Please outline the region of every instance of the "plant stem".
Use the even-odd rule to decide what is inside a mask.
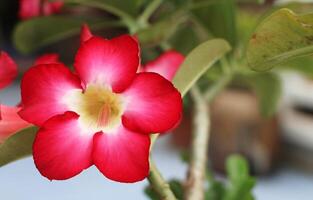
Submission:
[[[230,73],[228,74],[224,74],[223,77],[218,80],[205,92],[204,97],[207,102],[211,102],[214,98],[222,89],[226,87],[228,83],[232,80],[232,74]]]
[[[150,160],[150,173],[148,177],[148,180],[149,182],[152,186],[154,190],[155,190],[162,200],[177,200],[175,196],[171,190],[169,185],[164,179],[160,173],[152,160]]]
[[[121,18],[121,20],[129,29],[131,33],[135,33],[136,32],[138,28],[138,24],[137,24],[135,19],[130,15],[122,10],[119,9],[113,6],[111,6],[108,4],[104,4],[100,2],[94,1],[89,1],[71,0],[66,0],[65,3],[75,3],[77,4],[100,9],[111,13]]]
[[[143,12],[139,18],[137,19],[139,20],[137,20],[140,25],[144,27],[148,26],[148,21],[151,16],[155,11],[161,4],[164,1],[162,0],[152,0],[151,2]]]
[[[209,109],[208,104],[200,92],[196,84],[191,90],[191,96],[193,99],[195,106],[194,127],[192,143],[192,150],[191,148],[192,153],[188,173],[186,184],[186,188],[185,199],[188,200],[204,200],[204,186],[206,174],[207,154],[208,147],[209,141],[209,130],[210,124],[209,113]]]

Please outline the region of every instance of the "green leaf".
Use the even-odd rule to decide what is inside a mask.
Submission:
[[[183,23],[187,19],[186,17],[181,15],[181,13],[178,13],[164,20],[157,22],[154,24],[142,30],[140,30],[137,34],[137,38],[138,36],[141,45],[146,46],[154,46],[158,45],[163,42],[167,41],[176,31],[181,23]]]
[[[248,81],[248,84],[250,84],[254,90],[259,100],[260,110],[262,116],[265,117],[270,117],[276,112],[282,89],[281,86],[281,81],[278,75],[277,75],[273,73],[259,73],[261,74],[256,74],[249,77],[247,77]]]
[[[104,10],[121,17],[126,16],[124,15],[136,16],[139,11],[140,7],[144,4],[146,0],[97,0],[65,0],[65,3],[74,3],[86,6],[88,6]]]
[[[29,53],[39,49],[40,48],[58,41],[69,37],[79,33],[82,23],[88,23],[91,28],[96,27],[106,27],[113,26],[117,24],[116,22],[101,22],[97,20],[88,20],[80,18],[73,18],[61,16],[50,16],[48,17],[44,17],[36,18],[29,20],[21,22],[16,27],[13,37],[16,48],[23,53]]]
[[[249,171],[248,164],[245,158],[239,155],[232,155],[228,157],[226,163],[226,170],[229,178],[231,182],[235,182],[240,181],[240,180],[245,178],[249,175]]]
[[[176,179],[172,180],[169,183],[170,187],[174,194],[177,199],[183,199],[184,193],[184,188],[182,183],[178,180],[174,180]]]
[[[37,130],[37,128],[33,127],[29,127],[18,132],[7,139],[4,142],[0,144],[0,166],[3,166],[9,163],[22,158],[24,157],[32,154],[32,146]]]
[[[245,158],[239,155],[232,155],[227,159],[226,164],[226,169],[230,184],[228,188],[226,188],[226,193],[224,197],[223,196],[223,200],[252,200],[254,199],[251,191],[255,184],[255,179],[249,175],[249,168],[248,163]]]
[[[197,18],[200,22],[202,24],[216,37],[222,38],[228,41],[232,46],[236,45],[237,36],[236,31],[236,4],[234,0],[222,0],[216,1],[212,0],[212,3],[207,6],[203,6],[193,12]],[[204,2],[204,0],[195,0],[193,4]]]
[[[119,17],[124,24],[129,28],[130,32],[134,33],[138,28],[137,22],[135,21],[135,17],[137,13],[138,10],[143,3],[145,3],[145,0],[126,0],[128,1],[122,0],[65,0],[65,3],[72,3],[95,8],[103,10],[115,15]]]
[[[192,50],[186,57],[184,61],[173,80],[174,84],[182,94],[184,96],[187,92],[192,86],[215,62],[226,54],[231,48],[225,40],[221,39],[213,39],[205,42],[201,44]]]
[[[311,55],[313,52],[313,13],[301,15],[297,15],[288,9],[280,9],[262,21],[257,28],[249,42],[246,54],[248,65],[253,69],[257,71],[266,71],[287,60],[302,56]]]
[[[170,38],[170,42],[174,49],[186,55],[188,53],[200,43],[198,39],[194,29],[190,28],[189,24],[185,26],[181,27],[176,31],[176,33]]]
[[[172,180],[170,180],[168,184],[169,184],[170,188],[173,192],[176,198],[180,200],[181,199],[183,199],[184,191],[182,183],[178,180],[174,179]],[[154,190],[151,185],[148,185],[144,190],[145,194],[152,200],[160,200],[159,196]]]
[[[225,188],[222,182],[221,182],[214,180],[210,182],[209,183],[209,187],[207,191],[205,193],[205,200],[222,200],[223,196],[224,196]]]
[[[279,69],[286,70],[292,70],[302,74],[303,75],[308,77],[309,78],[313,79],[313,56],[305,56],[307,57],[302,57],[295,59],[289,61],[281,64],[279,67]]]

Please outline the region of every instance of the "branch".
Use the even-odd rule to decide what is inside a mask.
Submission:
[[[153,188],[157,193],[160,196],[161,200],[177,200],[175,196],[171,190],[169,185],[164,179],[156,167],[153,161],[151,159],[150,162],[150,173],[148,177],[148,180],[151,185]]]
[[[224,74],[223,77],[218,80],[204,93],[204,97],[207,102],[211,102],[216,95],[223,89],[225,88],[232,79],[232,74]]]
[[[185,199],[188,200],[204,200],[204,186],[206,170],[207,158],[207,154],[209,139],[209,129],[210,125],[209,118],[209,110],[207,101],[204,99],[199,90],[195,85],[191,90],[191,95],[195,104],[195,108],[194,127],[192,145],[192,152],[191,159],[189,167],[187,180],[186,184],[186,188]]]
[[[148,25],[149,24],[148,21],[151,16],[155,11],[161,4],[163,0],[153,0],[147,7],[143,12],[140,17],[139,17],[137,21],[138,21],[138,23],[144,27]]]

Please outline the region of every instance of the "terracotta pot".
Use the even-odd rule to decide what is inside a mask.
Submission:
[[[236,89],[228,89],[217,96],[211,105],[211,130],[209,152],[209,157],[213,168],[220,171],[224,171],[224,163],[227,156],[233,153],[240,153],[246,156],[250,163],[253,171],[257,173],[262,174],[270,171],[279,154],[280,146],[280,139],[276,117],[269,119],[265,119],[260,116],[258,101],[254,94],[250,92]],[[181,147],[188,148],[190,143],[192,126],[192,115],[190,111],[186,110],[182,122],[178,128],[174,130],[173,142]]]

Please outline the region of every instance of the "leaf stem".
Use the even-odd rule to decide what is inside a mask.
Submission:
[[[153,188],[155,190],[162,200],[177,200],[175,196],[171,190],[169,185],[164,179],[152,160],[150,160],[150,173],[148,177],[148,180],[151,185]]]
[[[137,20],[140,25],[144,27],[148,26],[148,21],[151,16],[155,11],[161,4],[164,1],[162,0],[152,0],[151,2],[139,17],[138,20]]]
[[[211,102],[214,98],[221,90],[225,88],[232,79],[232,73],[227,73],[223,75],[223,77],[218,80],[204,93],[204,97],[207,102]]]
[[[192,147],[191,152],[192,150],[191,160],[189,166],[188,174],[186,183],[186,187],[185,200],[204,200],[204,186],[206,174],[207,154],[208,147],[209,141],[209,130],[210,124],[209,113],[209,109],[208,104],[201,93],[198,87],[195,85],[191,90],[191,96],[194,102],[195,106],[194,128],[193,135],[192,143]]]
[[[65,3],[74,3],[87,6],[104,10],[113,14],[121,18],[121,20],[129,29],[131,33],[135,33],[138,28],[138,25],[135,19],[130,15],[122,10],[119,9],[113,6],[111,6],[108,4],[104,4],[100,2],[94,1],[90,1],[72,0],[65,0]]]

